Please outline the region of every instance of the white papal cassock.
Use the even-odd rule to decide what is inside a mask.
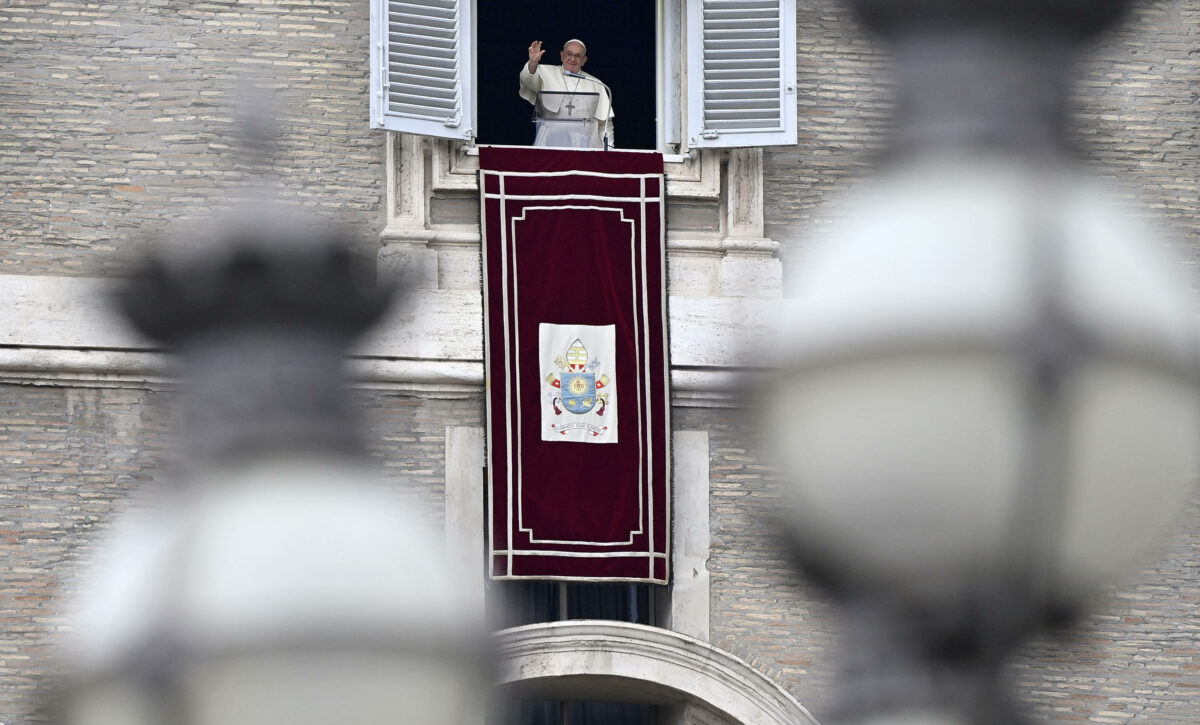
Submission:
[[[607,86],[598,79],[582,71],[569,74],[560,66],[539,64],[536,73],[529,73],[527,64],[523,64],[520,73],[520,97],[537,106],[539,93],[545,91],[541,98],[542,107],[552,115],[562,112],[566,104],[572,103],[574,94],[596,94],[596,107],[592,118],[587,123],[573,124],[538,123],[534,146],[558,146],[582,148],[605,148],[605,137],[609,148],[614,148],[613,117],[611,97]]]

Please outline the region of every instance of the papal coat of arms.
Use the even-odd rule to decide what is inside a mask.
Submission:
[[[560,368],[560,373],[551,373],[546,376],[546,382],[560,391],[559,396],[552,401],[556,414],[561,414],[563,410],[575,414],[587,413],[598,405],[597,414],[602,416],[608,403],[608,394],[602,391],[610,382],[609,376],[601,374],[598,378],[595,371],[600,365],[599,359],[588,360],[588,352],[581,340],[576,339],[567,350],[565,356],[558,356],[554,362]]]
[[[558,340],[557,350],[542,345],[543,355],[554,357],[543,361],[543,370],[550,370],[542,377],[546,387],[548,408],[543,408],[544,440],[573,440],[585,442],[615,442],[614,380],[603,371],[612,369],[612,326],[570,326],[546,325]],[[587,333],[593,349],[589,349],[582,336],[568,336],[569,343],[563,346],[562,333]]]

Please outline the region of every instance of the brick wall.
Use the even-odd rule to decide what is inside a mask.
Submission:
[[[1182,512],[1160,547],[1147,556],[1148,564],[1120,585],[1111,588],[1096,599],[1077,629],[1041,636],[1022,651],[1012,668],[1021,692],[1041,716],[1054,722],[1124,723],[1196,723],[1200,712],[1200,621],[1197,617],[1197,605],[1200,601],[1200,569],[1196,551],[1200,551],[1200,496]]]
[[[351,0],[286,0],[178,2],[159,0],[99,4],[73,0],[12,0],[0,6],[0,229],[0,274],[104,275],[122,269],[122,254],[133,252],[171,223],[207,218],[229,189],[243,183],[253,164],[235,139],[229,101],[244,94],[261,103],[275,93],[282,135],[272,170],[287,181],[281,199],[316,214],[341,218],[363,244],[374,245],[383,224],[383,146],[379,132],[367,132],[368,3]]]
[[[56,670],[56,638],[67,624],[65,606],[89,557],[106,539],[106,524],[127,507],[132,494],[140,488],[171,485],[171,462],[177,451],[170,431],[174,393],[141,389],[104,389],[0,385],[0,510],[0,722],[12,725],[40,718],[45,687]],[[433,516],[443,514],[444,428],[451,425],[482,426],[483,406],[478,400],[421,400],[377,390],[357,389],[352,395],[362,406],[371,454],[407,501],[414,500]]]
[[[163,452],[167,417],[161,394],[141,390],[0,386],[0,469],[4,484],[0,496],[0,620],[3,625],[0,650],[0,722],[17,725],[33,710],[43,678],[54,666],[53,634],[64,625],[63,595],[72,588],[73,566],[81,552],[102,539],[105,525],[134,489],[154,477]]]
[[[1139,4],[1118,27],[1088,48],[1082,57],[1074,97],[1075,141],[1094,173],[1120,182],[1124,193],[1149,218],[1163,220],[1180,239],[1183,255],[1193,264],[1200,253],[1200,109],[1197,105],[1197,72],[1200,67],[1200,3],[1189,0]],[[792,266],[800,264],[805,241],[818,228],[834,221],[826,203],[870,173],[874,155],[884,147],[894,98],[888,56],[857,27],[853,15],[836,0],[814,0],[797,3],[799,144],[769,150],[765,156],[765,216],[768,236],[784,243],[783,257]]]
[[[1076,87],[1078,138],[1082,152],[1096,174],[1118,181],[1137,210],[1153,220],[1165,220],[1166,226],[1179,236],[1183,256],[1194,266],[1200,252],[1200,116],[1198,74],[1200,70],[1200,3],[1190,0],[1140,4],[1116,31],[1101,39],[1084,57],[1081,78]]]

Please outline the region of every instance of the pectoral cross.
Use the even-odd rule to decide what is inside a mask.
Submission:
[[[568,102],[564,106],[567,110],[570,115],[574,115],[573,114],[575,107],[573,104],[573,96],[568,98]]]

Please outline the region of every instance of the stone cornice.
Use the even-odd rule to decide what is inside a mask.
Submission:
[[[172,356],[161,351],[125,349],[121,350],[27,347],[0,347],[0,384],[102,388],[169,388],[177,384],[172,369]],[[483,396],[484,372],[482,360],[429,360],[350,356],[347,361],[350,386],[355,387],[385,389],[427,398],[458,399]],[[741,390],[761,373],[739,370],[672,369],[671,374],[672,404],[686,407],[735,407],[742,404]]]
[[[171,356],[138,334],[106,307],[112,280],[0,275],[0,294],[9,302],[8,313],[0,322],[0,382],[29,385],[64,385],[88,387],[138,387],[171,385]],[[348,356],[352,385],[387,389],[432,398],[469,398],[483,395],[482,303],[477,290],[435,290],[417,292],[407,305],[395,309],[378,329]],[[755,355],[772,329],[772,320],[779,310],[779,300],[674,296],[669,300],[673,404],[707,407],[737,405],[749,372],[763,368],[764,361]]]

